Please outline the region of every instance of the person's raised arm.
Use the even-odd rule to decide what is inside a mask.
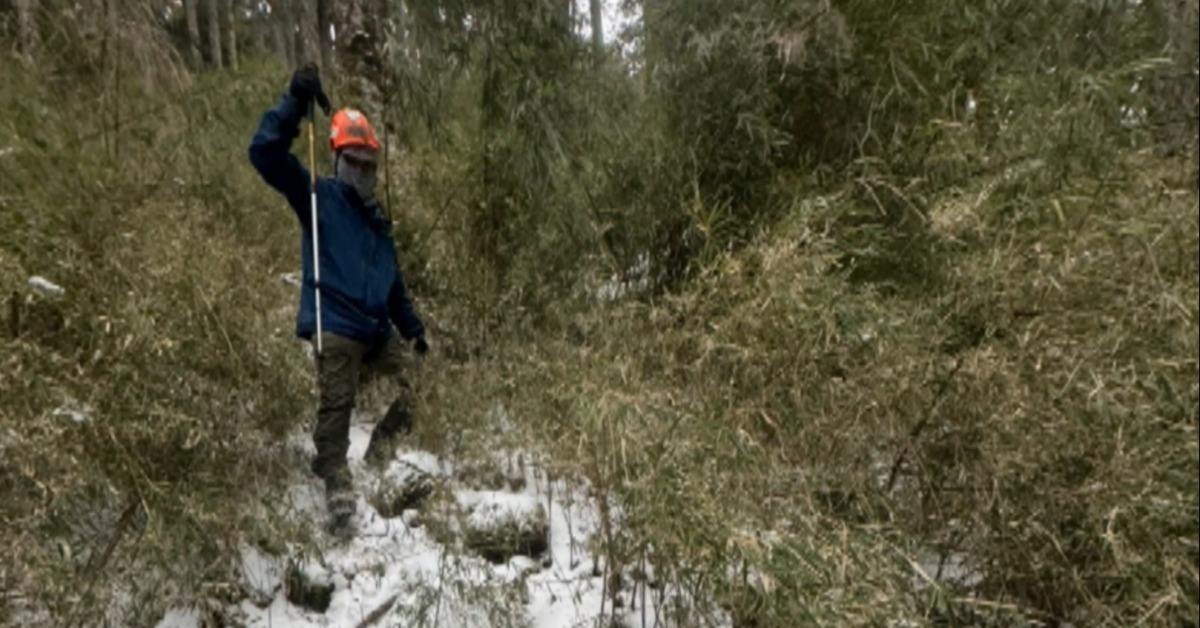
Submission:
[[[299,124],[315,101],[328,113],[329,102],[322,89],[317,67],[310,63],[294,72],[288,91],[275,106],[264,114],[248,150],[250,162],[266,182],[285,196],[293,209],[299,213],[308,210],[310,184],[310,173],[290,151],[291,144],[299,133]]]

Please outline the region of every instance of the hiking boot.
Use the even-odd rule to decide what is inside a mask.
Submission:
[[[377,427],[373,432],[368,446],[364,454],[364,461],[373,469],[380,470],[384,468],[391,460],[394,456],[396,444],[396,439],[391,436],[384,436]]]
[[[326,503],[331,522],[331,531],[348,530],[356,510],[356,499],[354,491],[352,477],[348,468],[342,467],[325,477]]]
[[[402,402],[398,400],[391,404],[382,420],[377,424],[373,430],[370,442],[364,456],[365,461],[372,467],[381,468],[391,461],[394,456],[397,436],[402,433],[407,434],[411,432],[413,419]]]

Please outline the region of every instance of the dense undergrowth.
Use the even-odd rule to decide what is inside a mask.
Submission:
[[[404,266],[436,347],[418,383],[418,443],[462,459],[502,445],[547,451],[554,475],[585,479],[601,500],[607,526],[593,544],[614,566],[727,609],[743,625],[1062,625],[1197,625],[1200,229],[1194,156],[1162,157],[1150,130],[1122,117],[1143,104],[1127,85],[1163,62],[1115,45],[1106,65],[1062,42],[1054,26],[1019,12],[1024,3],[928,3],[907,22],[871,3],[849,3],[821,18],[827,39],[804,40],[805,14],[774,22],[771,8],[734,2],[743,21],[654,22],[655,82],[633,85],[615,66],[586,75],[557,69],[523,45],[526,30],[448,44],[443,85],[395,70],[412,110],[383,110],[412,143],[390,161],[388,187]],[[295,218],[245,162],[245,147],[261,112],[280,92],[287,68],[253,59],[238,72],[188,73],[154,40],[122,39],[130,49],[100,54],[69,32],[61,60],[0,59],[0,288],[6,301],[0,370],[0,622],[150,624],[174,602],[237,600],[236,549],[242,540],[273,544],[294,535],[264,509],[299,467],[282,440],[312,417],[310,364],[292,334],[294,288],[280,279],[298,266]],[[474,108],[487,79],[471,69],[483,57],[513,91],[490,94],[505,116],[490,120]],[[1130,23],[1076,15],[1102,41]],[[683,603],[674,611],[681,625],[705,625],[701,610]],[[60,298],[27,287],[34,274],[63,286]],[[808,53],[781,63],[774,46],[808,43]],[[844,118],[820,111],[820,102],[837,102]],[[997,41],[999,51],[953,44]],[[961,578],[938,578],[941,564]]]
[[[855,269],[842,267],[846,236],[832,227],[856,206],[845,193],[808,199],[783,223],[741,253],[722,256],[685,293],[629,303],[601,304],[533,342],[513,338],[495,347],[492,359],[436,375],[428,412],[446,422],[485,416],[502,399],[525,428],[520,435],[554,451],[563,471],[581,472],[618,501],[620,529],[604,542],[616,561],[635,565],[648,561],[677,586],[716,593],[751,625],[882,625],[898,616],[954,625],[1023,625],[1035,621],[1106,625],[1191,625],[1196,619],[1197,439],[1197,199],[1184,168],[1128,154],[1120,180],[1078,180],[1048,189],[1037,170],[1001,186],[984,200],[977,189],[947,190],[938,211],[958,214],[963,228],[930,236],[944,271],[915,294],[852,280]],[[970,586],[924,585],[942,561],[970,570]],[[480,395],[453,395],[463,376]],[[972,181],[980,189],[1004,177]]]
[[[0,127],[3,185],[0,269],[7,306],[0,402],[3,503],[3,609],[43,608],[51,622],[91,624],[114,599],[120,604],[169,603],[170,589],[193,597],[214,583],[229,582],[229,543],[267,523],[257,520],[256,500],[269,498],[279,479],[280,438],[301,420],[310,398],[305,360],[292,339],[291,290],[278,276],[295,268],[294,220],[281,202],[267,196],[242,157],[259,109],[277,93],[278,84],[150,73],[121,88],[94,92],[85,100],[66,98],[72,79],[102,86],[92,78],[47,77],[7,58],[0,62],[6,85],[0,103],[6,115]],[[57,299],[28,289],[25,279],[38,274],[65,288]],[[149,610],[124,608],[135,618]]]

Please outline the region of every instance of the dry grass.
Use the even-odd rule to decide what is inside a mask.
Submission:
[[[255,503],[271,493],[284,452],[277,442],[303,415],[310,387],[305,360],[291,337],[290,290],[277,275],[294,267],[293,238],[282,237],[294,220],[243,161],[250,120],[272,94],[258,85],[248,89],[220,81],[158,86],[152,95],[137,83],[118,91],[107,82],[100,102],[62,101],[55,87],[5,60],[8,82],[3,99],[8,116],[0,130],[11,151],[0,165],[5,187],[1,248],[3,292],[18,301],[20,335],[5,335],[0,390],[0,431],[3,435],[3,532],[0,537],[6,596],[0,605],[10,616],[23,608],[50,623],[90,623],[95,617],[148,617],[178,596],[229,595],[230,542],[272,525]],[[66,289],[62,298],[45,297],[25,287],[26,277],[40,273]]]
[[[758,245],[720,259],[685,293],[642,301],[593,305],[562,318],[537,339],[501,338],[476,362],[431,370],[423,408],[439,431],[447,427],[456,440],[431,443],[464,454],[486,434],[551,450],[560,474],[578,473],[609,498],[612,530],[596,541],[615,565],[651,564],[666,584],[730,610],[749,625],[884,625],[897,619],[963,625],[1024,625],[1036,621],[1071,621],[1081,625],[1194,625],[1196,616],[1197,481],[1197,195],[1175,163],[1129,154],[1106,180],[1078,177],[1057,188],[1038,176],[1008,177],[1002,171],[982,180],[988,195],[947,193],[945,203],[966,203],[972,228],[927,236],[934,272],[916,289],[858,281],[846,258],[839,219],[855,201],[845,194],[807,200]],[[944,560],[965,557],[974,583],[922,586]],[[502,402],[517,429],[503,437],[492,408]],[[682,606],[676,610],[683,625],[705,625],[704,617]]]
[[[498,444],[546,452],[554,477],[584,477],[600,499],[606,523],[596,544],[612,573],[674,592],[679,603],[662,610],[682,625],[704,625],[724,610],[746,625],[1024,625],[1034,621],[1083,625],[1197,625],[1198,372],[1199,224],[1194,172],[1126,149],[1087,153],[1094,168],[1050,161],[1012,175],[971,145],[960,158],[934,162],[924,187],[909,188],[866,166],[824,197],[778,180],[774,196],[794,201],[781,221],[737,253],[716,246],[693,281],[678,292],[619,302],[555,301],[499,290],[463,256],[458,225],[440,222],[446,190],[402,190],[404,228],[431,237],[405,259],[436,349],[417,387],[417,444],[461,458],[485,460]],[[11,62],[0,60],[6,78],[0,134],[0,290],[18,295],[21,333],[1,341],[0,394],[0,621],[34,609],[42,624],[68,624],[151,616],[178,599],[229,600],[240,596],[230,572],[241,538],[275,544],[294,535],[262,506],[297,465],[279,441],[312,410],[309,367],[291,335],[293,289],[277,279],[297,265],[294,218],[243,160],[254,119],[276,95],[281,68],[251,68],[242,82],[215,75],[151,90],[137,80],[115,86],[97,77],[103,98],[74,101]],[[1004,138],[1012,155],[1060,151],[1049,110]],[[963,556],[979,580],[970,586],[931,581],[930,564]],[[415,155],[433,181],[452,180],[462,166],[437,155]],[[62,299],[33,295],[23,282],[40,273],[67,288]],[[514,272],[526,279],[554,273],[534,258]]]

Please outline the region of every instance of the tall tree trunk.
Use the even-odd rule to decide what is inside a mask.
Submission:
[[[285,64],[290,68],[297,67],[296,42],[296,24],[294,16],[295,8],[292,0],[275,0],[279,7],[277,26],[280,32],[283,46],[282,51]]]
[[[122,123],[121,114],[123,110],[121,99],[122,89],[122,56],[119,51],[119,45],[121,38],[121,3],[117,0],[107,0],[102,3],[106,27],[104,36],[103,53],[105,72],[109,77],[109,83],[105,90],[108,94],[109,102],[108,111],[111,115],[111,124],[108,128],[111,141],[106,140],[106,145],[111,151],[112,157],[119,157],[122,137],[121,127]]]
[[[276,30],[269,15],[264,15],[261,11],[255,10],[252,15],[251,21],[253,25],[252,30],[256,49],[264,52],[269,51],[277,53],[279,49],[276,45]]]
[[[486,43],[485,57],[480,107],[481,113],[480,117],[482,142],[482,192],[483,202],[477,210],[477,214],[473,226],[472,241],[478,254],[489,263],[491,268],[499,274],[501,263],[498,241],[500,233],[500,219],[501,207],[504,201],[494,180],[496,161],[494,153],[495,147],[492,140],[493,130],[499,123],[497,96],[497,87],[500,80],[499,73],[493,68],[493,42],[489,39]]]
[[[364,109],[370,109],[368,103],[379,103],[384,71],[382,56],[385,33],[383,26],[388,16],[385,0],[344,0],[335,4],[336,11],[334,16],[338,39],[336,63],[343,74],[343,80],[338,83],[346,88],[343,100],[353,103]]]
[[[317,25],[320,50],[321,69],[323,74],[331,77],[335,74],[334,70],[332,24],[332,0],[317,0]]]
[[[310,0],[303,3],[305,7],[305,24],[308,45],[307,52],[307,59],[317,62],[321,60],[321,53],[319,25],[319,8],[314,0]]]
[[[592,32],[592,38],[593,50],[595,57],[595,62],[599,64],[603,56],[604,43],[602,19],[602,0],[590,0],[590,12]]]
[[[39,37],[36,20],[37,0],[16,0],[15,4],[17,23],[17,31],[19,48],[21,53],[27,56],[33,55],[38,45]]]
[[[641,10],[643,63],[642,78],[646,88],[650,88],[652,77],[656,74],[655,70],[659,60],[664,55],[662,50],[664,37],[660,37],[660,33],[663,29],[663,22],[664,0],[640,0]]]
[[[575,0],[559,0],[559,5],[556,10],[552,9],[554,14],[551,16],[554,22],[564,33],[573,34],[576,22],[576,11]]]
[[[312,48],[311,40],[313,34],[309,27],[308,14],[308,6],[312,1],[299,0],[292,3],[292,12],[294,36],[294,59],[298,65],[312,60],[311,52]]]
[[[281,63],[288,67],[292,67],[290,60],[288,43],[286,35],[286,29],[285,25],[287,22],[283,17],[284,9],[283,4],[283,0],[272,0],[271,5],[271,11],[267,23],[267,27],[271,34],[275,52]]]
[[[184,0],[183,4],[185,12],[189,54],[193,67],[198,69],[202,67],[203,61],[200,49],[201,43],[197,7],[197,3],[201,0]]]
[[[238,66],[237,25],[239,21],[238,12],[239,0],[228,0],[227,9],[228,57],[228,64],[230,68],[236,71]]]
[[[221,30],[221,12],[220,5],[223,0],[208,0],[208,19],[210,54],[210,63],[215,68],[220,68],[223,66],[222,55]]]
[[[1197,108],[1200,104],[1200,82],[1197,64],[1197,50],[1200,45],[1200,3],[1195,0],[1158,0],[1147,4],[1156,14],[1162,30],[1159,34],[1165,42],[1164,51],[1172,63],[1161,68],[1150,80],[1151,99],[1149,116],[1158,144],[1159,151],[1164,154],[1179,154],[1191,151],[1194,158],[1200,157],[1197,142],[1200,119]]]

